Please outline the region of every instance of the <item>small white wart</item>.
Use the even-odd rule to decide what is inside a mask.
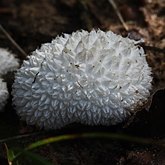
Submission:
[[[46,43],[41,46],[41,48],[34,51],[23,64],[16,74],[12,92],[13,96],[13,102],[18,115],[30,125],[37,125],[46,129],[57,129],[74,122],[78,122],[91,125],[112,125],[122,122],[140,107],[146,103],[150,95],[150,91],[152,87],[151,69],[147,63],[143,48],[138,46],[136,41],[117,35],[110,31],[106,32],[99,30],[93,30],[89,32],[82,30],[74,32],[74,33],[56,37],[51,43]]]

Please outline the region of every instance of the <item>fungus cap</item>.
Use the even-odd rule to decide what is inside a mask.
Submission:
[[[5,82],[3,82],[3,81],[0,77],[0,112],[4,110],[3,109],[5,105],[9,95],[8,93],[7,86]]]
[[[23,64],[16,74],[12,92],[13,96],[13,102],[18,115],[29,124],[34,124],[47,129],[53,129],[60,128],[72,122],[78,122],[93,125],[107,125],[116,124],[125,120],[132,113],[144,105],[145,105],[150,95],[152,77],[151,76],[151,70],[147,63],[143,48],[136,45],[134,40],[117,35],[110,31],[106,32],[100,30],[88,32],[83,30],[81,31],[77,31],[69,35],[65,34],[57,37],[50,43],[46,43],[41,46],[41,48],[34,51]]]
[[[11,53],[7,50],[3,48],[0,48],[0,75],[3,75],[10,71],[12,71],[16,70],[19,66],[19,64],[18,59],[17,59],[14,57],[15,55]]]
[[[10,71],[13,71],[17,69],[19,65],[18,60],[13,56],[15,55],[11,53],[7,50],[3,48],[0,48],[0,77]],[[7,101],[8,96],[9,96],[6,82],[2,82],[4,81],[0,78],[0,111],[2,111]]]

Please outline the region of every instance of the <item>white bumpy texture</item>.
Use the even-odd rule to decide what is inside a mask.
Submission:
[[[57,37],[50,43],[43,44],[40,49],[38,49],[32,53],[28,60],[26,60],[16,74],[15,81],[13,85],[13,101],[18,115],[29,124],[35,124],[46,129],[53,129],[60,128],[72,122],[78,122],[91,125],[107,125],[116,124],[126,119],[134,111],[146,103],[150,94],[152,77],[151,76],[151,70],[147,63],[143,48],[135,45],[135,41],[115,34],[112,31],[104,32],[100,30],[88,32],[83,30],[75,32],[70,35],[66,34]]]
[[[14,56],[13,54],[12,54],[7,50],[3,48],[0,48],[0,77],[3,77],[1,76],[7,74],[7,72],[16,70],[19,66],[19,62],[18,61]],[[7,101],[8,96],[9,96],[6,82],[2,82],[4,81],[0,78],[0,112],[3,111],[5,105]]]
[[[10,71],[14,71],[15,70],[19,67],[19,63],[18,61],[14,56],[14,55],[7,50],[3,48],[0,48],[0,75],[3,75]]]
[[[3,109],[6,104],[9,94],[8,93],[7,84],[4,82],[3,81],[0,77],[0,112],[4,110]]]

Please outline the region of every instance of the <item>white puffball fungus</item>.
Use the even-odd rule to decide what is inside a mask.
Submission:
[[[15,81],[13,85],[13,101],[18,115],[29,124],[34,124],[47,129],[53,129],[60,128],[72,122],[78,122],[93,125],[107,125],[116,124],[125,120],[132,113],[144,105],[145,105],[150,95],[152,77],[151,76],[151,70],[147,63],[143,48],[136,45],[134,40],[117,35],[110,31],[106,32],[100,30],[88,32],[83,30],[75,32],[70,35],[66,34],[57,37],[50,43],[43,44],[40,49],[35,50],[29,58],[30,59],[24,61],[22,66],[16,74]]]
[[[3,75],[10,71],[12,71],[16,70],[19,66],[19,64],[18,59],[17,59],[14,57],[15,55],[11,53],[7,50],[3,48],[0,48],[0,75]]]
[[[4,110],[3,109],[7,101],[9,94],[7,89],[7,85],[5,81],[4,83],[3,81],[0,77],[0,112]]]
[[[3,48],[0,48],[0,77],[3,77],[1,76],[7,74],[7,72],[16,70],[19,66],[18,58],[17,60],[14,56],[15,55],[11,53],[7,50]],[[3,111],[3,109],[7,101],[8,96],[9,96],[6,82],[2,82],[4,81],[0,78],[0,111]]]

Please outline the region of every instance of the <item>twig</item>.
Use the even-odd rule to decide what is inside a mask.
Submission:
[[[11,42],[21,53],[22,55],[21,59],[25,59],[27,56],[26,52],[19,46],[16,42],[9,34],[3,27],[4,26],[0,25],[0,29]]]
[[[111,4],[115,11],[119,19],[126,31],[128,31],[128,29],[129,29],[124,20],[116,4],[115,4],[114,0],[108,0],[110,4]]]

